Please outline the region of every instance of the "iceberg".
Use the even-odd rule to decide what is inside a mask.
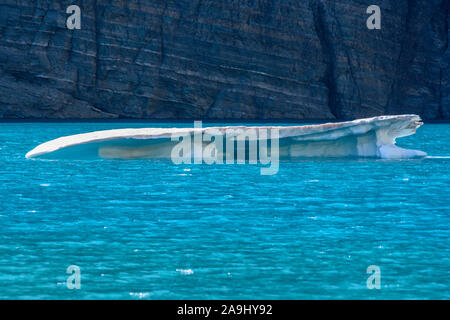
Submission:
[[[392,115],[342,122],[313,125],[291,126],[237,126],[194,128],[150,128],[106,130],[61,137],[41,144],[26,154],[26,158],[61,159],[91,159],[95,158],[112,159],[170,159],[172,150],[179,141],[173,141],[173,136],[193,136],[198,133],[204,134],[224,133],[231,129],[250,130],[276,130],[279,138],[279,159],[309,158],[352,157],[367,157],[389,159],[401,159],[418,158],[426,156],[425,152],[400,148],[395,144],[397,138],[412,135],[423,124],[420,117],[416,115]],[[259,135],[256,139],[262,139]]]

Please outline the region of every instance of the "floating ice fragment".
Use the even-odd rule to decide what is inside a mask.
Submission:
[[[180,274],[189,275],[195,274],[193,273],[195,272],[191,269],[176,269],[176,271],[182,273]]]
[[[130,296],[135,297],[140,299],[147,298],[149,295],[149,293],[145,292],[129,292]]]
[[[286,159],[316,157],[371,157],[389,159],[399,159],[423,157],[427,154],[421,151],[404,149],[395,145],[396,138],[414,134],[417,128],[422,125],[420,117],[416,115],[396,115],[394,116],[382,116],[345,122],[298,126],[278,126],[238,127],[242,129],[251,129],[261,130],[276,129],[279,133],[279,153],[280,159]],[[157,128],[123,129],[99,131],[63,137],[43,143],[26,154],[26,158],[65,159],[90,159],[94,158],[115,159],[154,159],[171,158],[171,151],[178,142],[171,140],[172,135],[192,135],[196,132],[209,133],[213,131],[225,132],[232,127],[215,127],[211,128]]]

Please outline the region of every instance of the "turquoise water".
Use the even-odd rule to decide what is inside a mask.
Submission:
[[[39,144],[63,135],[115,128],[160,126],[193,126],[188,124],[97,123],[2,123],[0,131],[0,299],[7,299],[343,299],[450,299],[450,293],[450,124],[428,124],[419,129],[416,135],[400,139],[399,146],[423,150],[433,157],[417,160],[313,160],[281,163],[278,175],[262,176],[257,165],[175,165],[165,161],[129,160],[58,161],[26,160],[24,154]],[[381,271],[381,290],[369,290],[366,285],[368,265],[378,265]],[[68,290],[66,268],[75,264],[81,269],[81,289]]]

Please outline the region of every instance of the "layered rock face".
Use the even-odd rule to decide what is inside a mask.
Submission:
[[[387,114],[415,113],[426,119],[450,119],[449,48],[449,0],[333,0],[91,0],[50,1],[34,0],[3,0],[0,4],[0,118],[132,118],[155,119],[352,119]],[[76,3],[81,9],[81,30],[69,30],[66,26],[66,7]],[[366,27],[367,7],[373,4],[381,7],[381,30],[370,30]]]

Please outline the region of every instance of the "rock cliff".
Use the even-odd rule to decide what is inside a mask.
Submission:
[[[45,118],[50,119],[85,118],[202,119],[349,119],[388,114],[416,113],[426,119],[450,119],[449,48],[449,0],[187,0],[81,0],[59,1],[29,0],[3,0],[0,4],[0,118]],[[69,30],[66,26],[66,7],[76,3],[81,9],[81,29]],[[368,30],[366,8],[373,3],[381,8],[381,30]]]

